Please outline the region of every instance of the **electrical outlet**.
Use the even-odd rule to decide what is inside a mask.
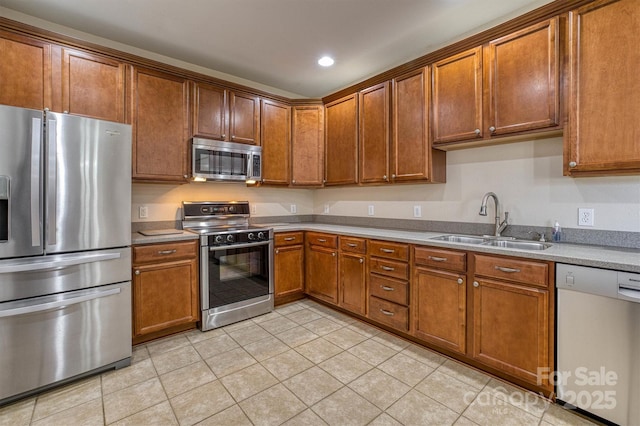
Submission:
[[[251,214],[256,214],[257,209],[255,204],[251,205]]]
[[[292,214],[296,214],[297,212],[297,208],[296,204],[291,204],[290,207],[290,211]]]
[[[373,205],[369,205],[368,208],[368,214],[369,216],[373,216],[374,214],[374,207]]]
[[[418,218],[422,217],[421,208],[421,206],[417,205],[413,207],[413,214],[414,218]]]
[[[139,218],[148,218],[148,207],[146,206],[140,206],[139,209]]]
[[[590,226],[590,227],[594,226],[594,209],[583,208],[579,208],[578,211],[578,226]]]
[[[325,214],[329,214],[330,210],[330,208],[329,204],[324,204],[324,206],[323,213]]]

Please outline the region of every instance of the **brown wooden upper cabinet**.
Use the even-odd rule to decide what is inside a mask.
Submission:
[[[389,128],[389,108],[390,82],[385,82],[358,92],[359,120],[359,182],[364,184],[371,183],[384,183],[390,180],[389,166],[389,145],[390,141]]]
[[[140,68],[133,68],[131,113],[133,128],[133,169],[132,176],[134,180],[165,182],[186,183],[188,177],[189,139],[189,93],[187,80],[173,75]]]
[[[293,107],[291,170],[292,174],[291,186],[305,186],[310,187],[323,185],[324,171],[324,108],[321,104],[311,106],[297,106]]]
[[[409,181],[421,181],[446,182],[446,152],[431,149],[431,143],[429,139],[429,66],[397,77],[392,80],[392,131],[390,165],[392,182]]]
[[[52,104],[51,44],[40,40],[0,30],[0,81],[0,104],[42,110],[46,108],[53,109]]]
[[[262,170],[262,181],[264,184],[283,185],[288,185],[290,181],[290,168],[289,164],[291,145],[290,130],[291,132],[291,107],[282,103],[269,100],[261,99],[261,126],[262,148],[263,165]]]
[[[125,122],[125,64],[119,61],[79,51],[63,48],[59,50],[54,48],[57,57],[58,50],[62,59],[61,79],[62,83],[61,87],[62,111],[68,113],[117,122]],[[53,72],[55,77],[58,72]]]
[[[523,132],[547,130],[557,130],[560,122],[559,113],[559,51],[558,18],[553,18],[492,41],[483,47],[474,48],[433,64],[433,143],[437,145],[472,140],[486,139]]]
[[[358,160],[358,98],[356,93],[331,102],[325,105],[325,185],[335,185],[354,184],[358,182],[357,164]]]
[[[571,69],[569,81],[570,88],[568,129],[565,133],[564,173],[574,176],[601,174],[640,173],[640,125],[638,119],[640,115],[640,80],[637,74],[640,67],[640,9],[636,0],[599,0],[570,12],[570,63]]]
[[[194,86],[193,101],[193,136],[225,141],[258,145],[260,144],[259,130],[260,122],[260,99],[256,96],[228,90],[221,87],[204,83],[196,82]]]

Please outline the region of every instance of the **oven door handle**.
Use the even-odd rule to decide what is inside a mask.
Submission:
[[[270,240],[269,240],[261,242],[253,243],[233,244],[231,245],[217,246],[209,247],[209,251],[217,251],[231,249],[245,248],[252,247],[256,247],[265,245],[269,245],[272,241]]]

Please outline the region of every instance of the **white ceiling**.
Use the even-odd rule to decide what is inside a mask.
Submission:
[[[545,4],[552,0],[0,0],[0,6],[97,36],[263,84],[306,97],[321,97],[480,31]],[[326,53],[336,59],[334,67],[322,68],[317,65],[317,59]]]

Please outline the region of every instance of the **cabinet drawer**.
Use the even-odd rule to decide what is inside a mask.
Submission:
[[[445,269],[462,272],[466,272],[466,253],[458,252],[454,251],[434,249],[425,247],[415,247],[414,252],[414,263],[417,265],[421,265],[433,267],[440,269]]]
[[[408,264],[389,260],[374,258],[370,258],[370,272],[375,272],[375,273],[395,278],[404,279],[408,279],[409,274],[408,273],[409,268]]]
[[[378,257],[382,257],[397,260],[408,261],[409,256],[409,252],[408,245],[404,244],[380,241],[370,240],[368,246],[370,255]]]
[[[369,300],[369,318],[402,331],[408,331],[408,308],[406,307],[371,296]]]
[[[197,241],[181,241],[181,242],[140,245],[138,246],[133,246],[133,264],[170,261],[189,258],[193,258],[197,257]]]
[[[343,251],[364,254],[366,253],[366,240],[358,238],[346,237],[340,236],[340,249]]]
[[[539,262],[480,255],[475,255],[475,274],[483,276],[503,279],[548,288],[548,264]]]
[[[330,248],[337,248],[337,241],[338,237],[336,235],[311,232],[307,232],[306,239],[309,245],[320,246]]]
[[[288,232],[284,233],[276,233],[274,236],[274,243],[276,247],[292,245],[298,245],[304,243],[304,236],[303,232]]]
[[[369,284],[369,294],[373,296],[406,306],[409,302],[408,291],[408,285],[406,282],[371,274]]]

